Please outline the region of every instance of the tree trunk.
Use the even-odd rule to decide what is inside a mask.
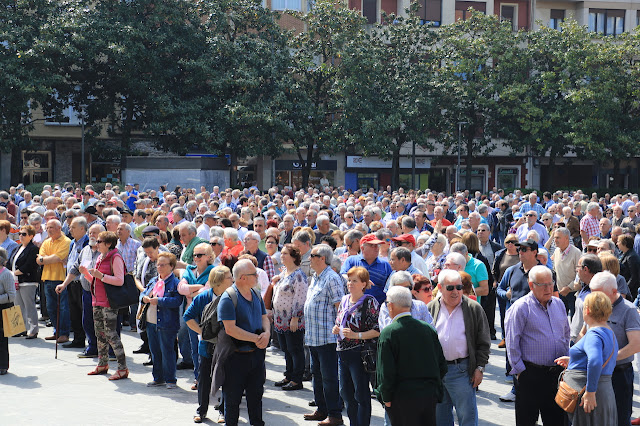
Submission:
[[[467,190],[471,191],[472,170],[473,162],[473,142],[475,131],[475,125],[473,125],[468,127],[467,133],[466,144],[466,162],[465,169],[466,167],[465,187],[460,190]]]
[[[399,179],[400,157],[400,148],[397,144],[393,150],[392,165],[391,186],[395,189],[399,188],[399,183],[400,185]]]
[[[616,188],[620,188],[624,186],[623,179],[620,178],[620,159],[616,158],[613,161],[613,174],[614,180],[612,181],[613,183],[613,187]]]
[[[554,191],[554,179],[556,163],[556,155],[552,150],[550,153],[548,171],[545,177],[545,189],[549,191]]]
[[[305,190],[309,187],[309,180],[314,151],[313,145],[313,141],[307,144],[307,148],[306,159],[303,163],[302,168],[302,188]]]

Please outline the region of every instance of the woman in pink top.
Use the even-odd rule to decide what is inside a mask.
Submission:
[[[97,342],[99,362],[95,370],[91,371],[88,375],[106,374],[109,368],[108,361],[109,344],[113,348],[118,364],[118,369],[116,373],[109,377],[109,380],[117,380],[127,378],[129,373],[127,366],[123,345],[116,329],[117,323],[118,310],[110,307],[106,293],[105,285],[122,286],[124,282],[125,268],[124,260],[116,248],[118,238],[115,233],[106,231],[99,234],[97,242],[97,248],[100,253],[95,268],[91,269],[81,265],[79,269],[91,283],[91,288],[94,324]]]

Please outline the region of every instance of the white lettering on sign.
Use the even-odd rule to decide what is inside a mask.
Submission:
[[[392,169],[392,159],[384,160],[377,157],[347,156],[347,167],[356,168],[379,168]],[[427,157],[415,157],[415,164],[416,168],[431,168],[431,160]],[[400,168],[404,168],[408,169],[412,168],[412,159],[405,156],[400,158]]]

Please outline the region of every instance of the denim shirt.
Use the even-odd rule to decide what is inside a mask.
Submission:
[[[183,301],[183,296],[178,293],[177,285],[179,280],[173,273],[165,279],[165,288],[163,297],[158,297],[157,312],[157,329],[162,330],[173,331],[177,332],[180,327],[179,308]],[[145,289],[141,294],[140,299],[141,303],[143,295],[149,296],[158,278],[157,276],[150,280]]]

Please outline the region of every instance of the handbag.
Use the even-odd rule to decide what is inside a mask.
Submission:
[[[2,310],[2,325],[4,337],[11,337],[21,333],[26,332],[26,328],[24,322],[20,306],[12,306]]]
[[[586,385],[579,391],[576,390],[569,386],[563,379],[564,374],[566,370],[559,377],[558,391],[555,397],[555,402],[566,412],[570,414],[574,412],[578,404],[578,402],[586,390]],[[603,369],[607,365],[615,350],[612,350],[611,354],[602,367]]]
[[[147,327],[147,312],[149,308],[150,304],[146,303],[147,304],[141,304],[139,311],[136,317],[138,321],[137,328],[141,331],[145,331]]]
[[[377,339],[370,339],[368,340],[364,340],[363,347],[361,351],[361,359],[363,367],[366,373],[376,373],[377,349]],[[346,327],[346,318],[359,308],[361,311],[361,316],[364,317],[364,312],[367,306],[364,302],[371,295],[363,295],[351,308],[346,310],[343,315],[342,328]],[[346,306],[349,295],[346,295],[342,302],[344,310]]]
[[[117,286],[102,282],[103,283],[110,307],[114,309],[119,309],[137,304],[139,296],[139,291],[135,283],[133,275],[129,274],[124,274],[124,281],[122,286]],[[112,258],[110,259],[111,263],[111,271],[113,271],[113,266]],[[94,282],[95,284],[95,277]]]

